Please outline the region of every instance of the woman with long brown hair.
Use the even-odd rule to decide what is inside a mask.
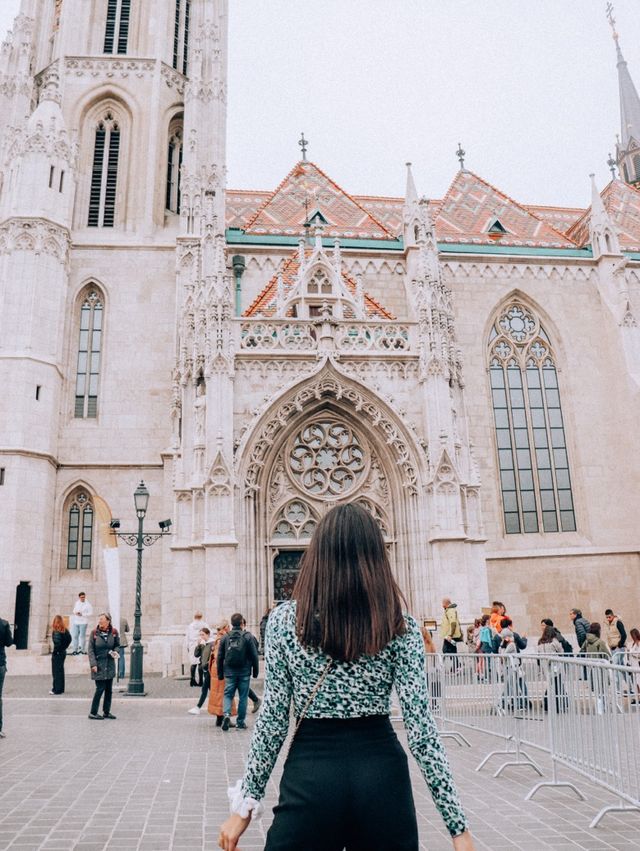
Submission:
[[[409,746],[421,769],[457,851],[469,851],[473,844],[439,736],[429,709],[423,638],[416,620],[403,612],[402,596],[393,577],[379,527],[369,512],[353,503],[335,507],[320,521],[302,561],[292,601],[278,607],[270,616],[266,636],[264,701],[252,738],[244,777],[230,792],[232,815],[221,827],[217,844],[226,851],[236,851],[238,839],[262,807],[261,799],[287,733],[292,699],[297,722],[281,780],[279,800],[264,851],[383,851],[417,851],[419,844],[415,810],[406,756],[392,729],[389,716],[391,690],[395,687],[400,700]]]
[[[71,642],[71,636],[65,625],[63,618],[58,614],[53,618],[52,625],[52,638],[53,648],[51,660],[52,672],[52,688],[49,694],[56,695],[63,694],[65,689],[65,681],[64,666],[66,658],[66,651]]]

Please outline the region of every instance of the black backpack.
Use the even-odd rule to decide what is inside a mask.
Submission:
[[[569,641],[560,633],[558,632],[557,636],[556,636],[562,647],[565,654],[569,654],[573,655],[573,648]]]
[[[245,667],[247,663],[247,652],[245,632],[234,629],[227,636],[226,650],[224,660],[224,665],[229,667],[237,669]]]

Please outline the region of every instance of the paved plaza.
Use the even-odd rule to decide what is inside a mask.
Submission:
[[[67,695],[47,697],[49,682],[41,678],[8,676],[5,691],[5,740],[0,741],[0,849],[79,851],[147,851],[216,849],[217,828],[227,814],[226,787],[240,776],[250,733],[233,730],[224,735],[206,714],[196,717],[186,714],[197,693],[187,682],[150,677],[145,681],[150,694],[142,700],[116,696],[113,709],[119,720],[94,722],[87,718],[92,686],[86,677],[69,677]],[[634,849],[639,847],[640,814],[607,817],[600,828],[590,831],[587,824],[602,805],[616,802],[609,794],[571,775],[588,799],[581,803],[567,790],[543,790],[532,803],[522,800],[537,778],[529,768],[506,769],[499,779],[491,776],[500,763],[500,756],[479,774],[474,769],[484,755],[500,744],[488,735],[471,733],[471,749],[447,740],[450,758],[479,849],[568,850]],[[411,761],[422,849],[446,851],[452,847],[415,764]],[[243,838],[241,849],[262,849],[271,811],[261,822],[252,826]],[[268,809],[275,803],[280,764],[268,788]],[[550,763],[545,755],[535,756],[547,777]],[[404,741],[401,723],[395,725]]]

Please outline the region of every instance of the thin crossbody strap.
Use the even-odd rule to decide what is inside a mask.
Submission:
[[[304,719],[308,710],[322,685],[334,664],[334,660],[330,659],[326,664],[307,701],[301,713],[297,718],[295,727],[288,746],[285,759],[288,755],[296,735],[298,732],[302,722]]]

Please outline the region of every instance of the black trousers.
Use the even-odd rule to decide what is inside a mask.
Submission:
[[[65,687],[65,677],[64,668],[66,656],[66,651],[61,653],[53,652],[51,657],[52,673],[52,678],[53,682],[52,687],[52,691],[56,694],[60,694],[64,693]]]
[[[200,697],[197,705],[200,709],[204,704],[206,699],[210,688],[210,674],[208,670],[201,670],[202,681],[202,685]]]
[[[416,817],[406,755],[393,730],[388,716],[372,716],[354,719],[304,719],[296,736],[284,767],[278,804],[274,809],[274,820],[267,836],[265,851],[396,851],[418,851],[419,845]]]
[[[105,680],[96,680],[95,682],[96,688],[91,706],[91,714],[97,714],[100,706],[100,701],[104,693],[103,709],[103,713],[106,714],[110,713],[112,698],[112,691],[113,679],[107,679]]]

